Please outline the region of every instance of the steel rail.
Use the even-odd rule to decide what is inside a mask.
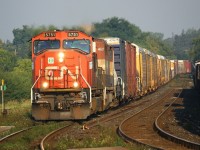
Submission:
[[[44,142],[54,134],[57,132],[58,132],[72,125],[73,125],[73,123],[69,125],[67,125],[65,126],[55,130],[46,135],[41,141],[40,144],[40,148],[41,150],[45,150],[44,146]]]
[[[16,132],[10,134],[0,139],[0,143],[8,139],[9,138],[10,138],[16,135],[26,131],[32,129],[32,127],[28,127],[28,128],[23,129]]]
[[[200,148],[200,144],[198,143],[193,142],[182,138],[178,137],[163,130],[159,125],[158,121],[169,109],[175,101],[179,98],[181,93],[182,93],[183,89],[179,94],[171,103],[156,119],[154,123],[154,126],[155,128],[161,136],[174,142],[185,146],[186,147],[199,150]]]
[[[135,114],[129,117],[122,121],[117,130],[118,135],[124,139],[124,140],[128,142],[132,142],[133,144],[133,142],[143,145],[145,145],[153,149],[163,150],[163,148],[157,147],[140,141],[138,141],[125,134],[122,129],[122,126],[124,123],[125,122],[131,118],[146,110],[156,104],[160,102],[170,94],[173,90],[173,89],[171,90],[164,96],[158,101],[157,101],[154,103],[150,105],[139,111]]]

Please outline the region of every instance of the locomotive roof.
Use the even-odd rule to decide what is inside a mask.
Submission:
[[[82,31],[78,30],[47,30],[49,31],[45,31],[41,32],[38,34],[32,37],[33,38],[34,38],[45,33],[46,33],[56,32],[54,33],[58,32],[56,33],[61,32],[79,32],[85,35],[86,36],[91,37],[93,37],[89,35]]]

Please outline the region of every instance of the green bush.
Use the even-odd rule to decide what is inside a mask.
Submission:
[[[2,72],[1,70],[0,74],[0,78],[5,80],[5,84],[7,88],[5,92],[5,100],[16,100],[21,101],[21,100],[30,98],[31,81],[32,81],[31,74],[32,73],[31,66],[31,60],[29,59],[19,59],[16,64],[16,68],[15,66],[12,71],[8,72]]]

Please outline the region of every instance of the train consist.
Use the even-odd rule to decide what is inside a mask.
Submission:
[[[103,111],[109,108],[142,96],[157,89],[157,88],[171,80],[174,76],[180,73],[187,73],[191,72],[191,63],[186,60],[167,60],[164,56],[158,55],[133,43],[128,42],[118,38],[111,38],[97,39],[80,31],[53,31],[43,32],[32,38],[32,63],[33,85],[31,89],[32,117],[36,120],[68,120],[85,119],[92,114]]]

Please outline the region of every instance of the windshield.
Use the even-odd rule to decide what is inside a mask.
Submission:
[[[90,41],[88,40],[64,40],[64,46],[62,46],[66,49],[79,49],[87,53],[91,52],[90,51]]]
[[[44,50],[49,49],[59,49],[60,47],[60,41],[58,40],[36,40],[38,41],[34,41],[34,53],[38,53]]]

